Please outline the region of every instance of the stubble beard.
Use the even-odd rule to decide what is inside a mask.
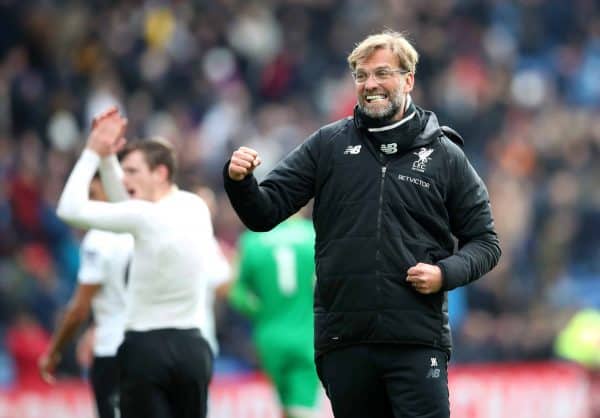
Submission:
[[[404,104],[404,95],[397,89],[389,93],[387,106],[381,107],[371,107],[363,100],[359,101],[358,105],[361,112],[370,118],[384,122],[392,120],[402,108]]]

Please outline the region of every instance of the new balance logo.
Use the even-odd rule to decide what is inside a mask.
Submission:
[[[344,154],[344,155],[348,155],[348,154],[352,155],[356,155],[360,153],[361,149],[361,145],[358,145],[354,146],[349,146],[345,149]]]
[[[380,149],[383,153],[388,154],[393,154],[397,152],[397,144],[395,143],[392,143],[388,144],[382,144],[380,147]]]
[[[430,368],[427,374],[426,378],[429,379],[433,378],[435,379],[439,378],[441,373],[439,368],[438,367],[438,362],[436,357],[431,357],[430,360]]]

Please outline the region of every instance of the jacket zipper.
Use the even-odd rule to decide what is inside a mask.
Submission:
[[[381,167],[380,189],[379,200],[378,212],[377,221],[377,240],[379,244],[381,236],[382,209],[383,203],[383,192],[385,177],[387,166],[385,165]],[[379,253],[379,248],[378,251]]]
[[[379,299],[381,296],[380,275],[380,271],[379,266],[382,260],[381,253],[381,236],[382,214],[383,207],[384,185],[387,166],[383,165],[381,168],[380,189],[377,219],[377,223],[376,230],[377,242],[376,261],[377,263],[376,276],[378,279],[376,283],[376,288]],[[379,313],[377,316],[379,317]]]

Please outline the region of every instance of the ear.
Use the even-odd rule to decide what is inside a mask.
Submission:
[[[415,78],[414,77],[414,73],[410,73],[406,74],[405,82],[403,91],[405,94],[409,93],[413,90]]]
[[[168,181],[169,173],[167,167],[163,164],[161,164],[157,166],[154,171],[158,175],[161,180]]]

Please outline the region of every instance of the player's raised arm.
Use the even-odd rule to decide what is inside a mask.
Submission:
[[[125,202],[121,204],[114,204],[89,200],[89,191],[90,183],[99,166],[101,159],[114,153],[124,142],[123,136],[128,121],[116,112],[110,114],[96,122],[88,138],[87,144],[69,177],[59,200],[57,211],[59,217],[72,225],[85,228],[96,228],[118,232],[135,232],[136,228],[140,221],[138,206],[142,202]]]

